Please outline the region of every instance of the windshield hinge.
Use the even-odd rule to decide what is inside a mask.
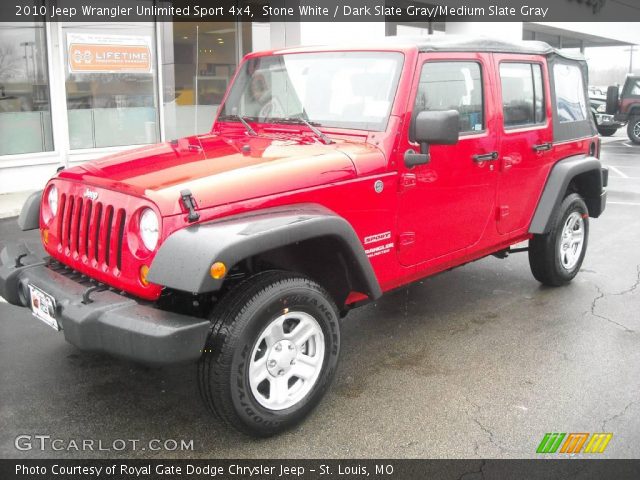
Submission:
[[[195,207],[196,209],[195,201],[191,192],[188,188],[180,192],[182,202],[184,206],[189,212],[188,219],[189,222],[193,222],[197,221],[201,216],[196,212]]]

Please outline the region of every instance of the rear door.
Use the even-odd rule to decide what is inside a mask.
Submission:
[[[506,234],[527,228],[547,175],[549,165],[552,159],[553,139],[551,124],[551,114],[548,87],[548,74],[544,57],[494,54],[498,75],[499,103],[502,107],[501,138],[501,155],[498,163],[499,171],[497,202],[498,231],[502,234]]]
[[[460,112],[460,141],[454,145],[434,145],[430,147],[431,160],[428,164],[407,168],[402,161],[402,155],[408,150],[418,151],[420,147],[408,138],[408,124],[403,130],[399,148],[400,192],[400,208],[398,220],[398,253],[400,263],[407,266],[434,260],[463,251],[478,241],[488,225],[493,229],[496,180],[495,161],[498,149],[495,120],[495,100],[492,86],[494,81],[492,60],[489,54],[467,53],[430,53],[421,55],[416,71],[410,106],[413,118],[422,110],[446,110],[455,109]]]

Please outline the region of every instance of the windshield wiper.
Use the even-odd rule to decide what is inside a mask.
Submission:
[[[238,120],[242,123],[248,133],[252,136],[258,136],[257,132],[253,129],[245,119],[243,116],[235,114],[231,115],[224,115],[219,117],[218,120],[223,120],[221,121],[228,120],[236,119]]]
[[[333,144],[335,142],[326,135],[318,129],[311,123],[302,116],[297,115],[293,116],[284,118],[272,119],[275,123],[302,123],[308,127],[318,138],[320,138],[325,145]]]

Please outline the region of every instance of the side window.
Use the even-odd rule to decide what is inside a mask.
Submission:
[[[587,120],[587,110],[584,86],[582,73],[579,66],[560,63],[555,63],[553,70],[555,87],[556,107],[559,123],[576,122]]]
[[[518,127],[542,123],[545,118],[544,100],[541,65],[537,64],[521,63],[501,63],[500,69],[504,122],[504,127]]]
[[[632,87],[630,95],[635,96],[640,96],[640,80],[636,80]]]
[[[414,109],[414,115],[426,110],[438,111],[455,109],[460,113],[460,133],[476,132],[484,130],[484,113],[481,67],[477,62],[426,62],[422,68]]]

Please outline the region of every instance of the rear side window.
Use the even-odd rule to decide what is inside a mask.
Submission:
[[[414,110],[414,115],[426,110],[434,111],[451,110],[457,110],[460,114],[460,133],[478,132],[484,130],[484,113],[481,67],[477,62],[426,62],[422,68]]]
[[[587,119],[587,111],[582,72],[578,66],[561,63],[556,63],[553,68],[555,88],[556,104],[556,108],[559,122],[562,123],[583,121]]]
[[[545,120],[545,107],[542,79],[542,72],[540,64],[520,63],[501,63],[500,69],[504,122],[504,126],[508,128],[539,124]]]
[[[635,81],[631,87],[630,95],[635,96],[640,96],[640,79],[636,80]]]

